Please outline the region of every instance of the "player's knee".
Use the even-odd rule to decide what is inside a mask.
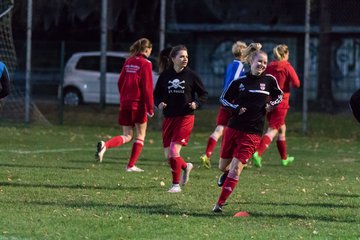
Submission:
[[[212,137],[216,140],[218,140],[223,134],[224,127],[222,125],[218,125],[215,130],[212,134]]]
[[[285,124],[283,125],[279,128],[279,134],[285,134],[286,130],[286,125]]]
[[[285,135],[281,134],[279,134],[278,137],[278,139],[276,140],[281,141],[285,141],[286,139]]]
[[[123,136],[124,142],[125,143],[130,142],[132,140],[133,136],[129,134]]]
[[[220,158],[220,160],[218,166],[219,170],[225,172],[223,171],[227,171],[228,169],[228,163],[230,160],[231,159],[226,159]]]
[[[220,171],[224,172],[225,170],[226,172],[226,166],[223,166],[220,162],[218,166],[218,167]]]
[[[272,141],[275,135],[273,132],[269,132],[265,134],[270,140],[271,141]]]
[[[180,155],[175,145],[176,144],[171,143],[170,145],[169,152],[169,156],[172,157],[176,157],[180,156]]]
[[[232,172],[232,173],[237,175],[238,177],[242,171],[242,170],[244,166],[247,162],[247,160],[244,160],[235,158],[232,160],[237,162],[236,163],[232,162],[229,173]]]

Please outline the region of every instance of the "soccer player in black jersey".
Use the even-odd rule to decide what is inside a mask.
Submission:
[[[224,133],[220,156],[219,169],[224,172],[226,177],[222,187],[221,193],[213,209],[214,212],[222,212],[222,207],[233,191],[237,184],[240,175],[245,165],[256,150],[260,142],[263,131],[266,112],[270,111],[282,101],[283,92],[279,87],[277,81],[272,75],[263,74],[267,66],[268,58],[267,54],[261,50],[261,44],[257,43],[251,43],[244,51],[245,60],[250,64],[250,70],[246,75],[232,81],[220,98],[222,105],[234,111],[232,118],[229,121]]]
[[[179,45],[172,48],[169,56],[170,60],[170,66],[161,73],[155,87],[154,94],[155,105],[163,111],[164,119],[162,125],[162,132],[163,144],[165,155],[171,167],[172,177],[172,185],[168,192],[173,193],[181,192],[181,185],[186,185],[189,179],[189,174],[193,167],[192,163],[186,163],[184,159],[179,155],[182,147],[187,145],[194,125],[194,112],[198,109],[200,105],[206,102],[208,93],[205,88],[199,76],[188,67],[188,53],[187,48],[183,45]],[[183,174],[181,178],[181,170],[183,170]]]

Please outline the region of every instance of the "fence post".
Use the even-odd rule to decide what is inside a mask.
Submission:
[[[65,45],[64,41],[61,42],[60,53],[60,79],[58,88],[58,92],[59,110],[59,124],[61,125],[63,124],[64,112],[64,96],[63,91],[64,73],[64,67]]]
[[[308,116],[307,115],[308,111],[307,88],[307,83],[309,76],[310,51],[309,49],[310,47],[310,17],[311,9],[310,0],[306,0],[305,15],[305,36],[304,59],[304,63],[303,94],[303,110],[302,127],[303,133],[306,134],[307,132],[307,120]]]

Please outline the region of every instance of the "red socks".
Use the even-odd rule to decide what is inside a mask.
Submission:
[[[278,151],[280,155],[282,160],[286,160],[287,159],[287,155],[286,142],[285,140],[277,140],[276,144],[277,142],[277,145]]]
[[[207,157],[210,158],[211,155],[213,151],[216,146],[217,142],[214,138],[210,137],[209,137],[206,149],[206,153],[205,151]]]
[[[223,206],[235,188],[238,182],[239,178],[239,177],[235,175],[235,176],[230,173],[229,173],[223,185],[221,193],[217,202],[220,206]]]
[[[106,142],[105,141],[105,145],[107,149],[117,147],[122,145],[123,143],[124,145],[124,140],[122,136],[117,136],[112,138]]]
[[[260,145],[261,146],[259,146],[257,151],[259,156],[261,156],[263,153],[269,146],[272,140],[270,137],[265,134],[261,140]]]
[[[182,169],[186,169],[187,165],[183,158],[179,156],[180,157],[170,157],[169,160],[168,159],[172,172],[172,176],[173,180],[172,183],[174,184],[178,184],[180,183],[181,171]]]
[[[137,161],[140,154],[142,150],[144,144],[144,140],[139,139],[135,139],[137,140],[133,143],[131,155],[129,160],[128,165],[127,167],[130,168],[134,166]]]
[[[283,160],[287,159],[287,150],[285,137],[283,137],[282,140],[279,140],[279,138],[276,142],[278,151],[280,155]],[[272,140],[270,137],[265,134],[261,140],[260,145],[257,151],[259,156],[261,156],[263,153],[269,146]]]

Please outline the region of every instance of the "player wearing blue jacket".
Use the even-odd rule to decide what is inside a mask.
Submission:
[[[231,116],[231,111],[221,106],[219,109],[218,114],[216,120],[216,127],[213,133],[209,136],[207,146],[204,155],[200,156],[200,160],[204,167],[209,168],[211,167],[211,163],[210,158],[213,151],[216,146],[219,139],[223,134],[224,129],[228,122]],[[233,44],[232,48],[232,52],[235,58],[227,67],[224,79],[223,90],[227,88],[233,79],[237,79],[241,76],[243,76],[245,72],[243,62],[242,54],[242,50],[246,48],[246,44],[240,41],[238,41]]]

